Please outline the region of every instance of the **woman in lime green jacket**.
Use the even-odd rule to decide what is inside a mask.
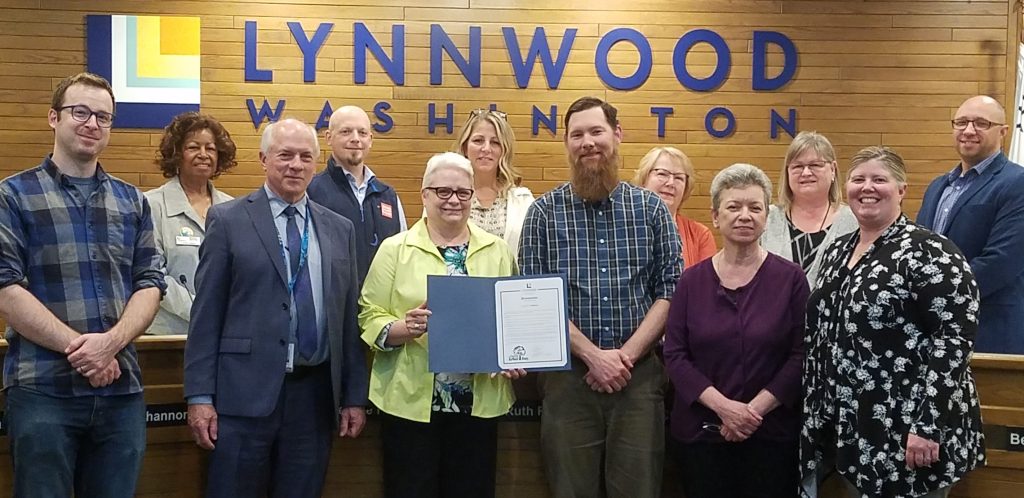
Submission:
[[[473,187],[473,171],[468,160],[456,153],[436,154],[427,164],[421,193],[426,217],[402,233],[390,237],[382,243],[370,267],[361,293],[359,318],[363,339],[374,351],[370,385],[370,399],[381,411],[385,495],[389,497],[494,497],[497,433],[497,417],[506,414],[515,400],[510,380],[526,374],[523,370],[506,371],[500,375],[431,373],[428,369],[428,320],[431,312],[426,307],[426,281],[428,275],[510,276],[518,272],[515,258],[504,241],[468,223]]]

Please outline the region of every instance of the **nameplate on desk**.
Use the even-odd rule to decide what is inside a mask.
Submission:
[[[155,404],[146,406],[146,424],[147,428],[178,426],[187,426],[187,404],[183,403],[172,403],[170,404]],[[7,428],[4,422],[4,412],[0,411],[0,436],[7,435]]]
[[[1024,427],[1020,427],[996,425],[984,424],[983,429],[985,437],[985,445],[987,449],[994,450],[1001,450],[1015,452],[1024,452]]]
[[[147,427],[157,427],[180,426],[187,425],[187,403],[174,403],[172,404],[165,404],[147,405],[146,410],[146,423]]]

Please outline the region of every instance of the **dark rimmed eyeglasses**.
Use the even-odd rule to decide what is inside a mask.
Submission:
[[[70,109],[72,118],[76,121],[84,123],[88,121],[92,116],[96,117],[97,125],[104,128],[108,128],[112,126],[114,115],[103,111],[94,111],[87,106],[83,105],[70,105],[59,108],[57,112],[62,112],[63,110]]]
[[[653,168],[650,173],[660,181],[664,183],[675,182],[686,183],[688,176],[684,173],[674,173],[666,169],[660,168]]]
[[[425,187],[421,190],[431,190],[440,200],[449,200],[454,195],[461,201],[467,201],[471,199],[474,193],[474,189],[455,189],[448,187]]]
[[[951,120],[951,124],[955,130],[965,130],[969,124],[973,123],[976,130],[987,130],[994,126],[1001,126],[1006,123],[1000,123],[994,122],[981,118],[971,119],[959,118]]]
[[[491,109],[480,108],[470,111],[470,116],[475,117],[484,114],[491,114],[503,120],[507,120],[508,113],[502,111]]]

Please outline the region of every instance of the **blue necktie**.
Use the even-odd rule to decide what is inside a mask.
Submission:
[[[293,293],[294,304],[296,308],[296,332],[298,352],[302,358],[309,359],[316,353],[318,336],[316,320],[316,312],[312,295],[312,289],[309,273],[308,252],[306,264],[299,268],[301,247],[301,238],[296,219],[297,211],[294,206],[289,206],[283,211],[287,218],[286,232],[291,272],[293,278],[298,273],[298,278]],[[306,220],[308,224],[312,220]]]

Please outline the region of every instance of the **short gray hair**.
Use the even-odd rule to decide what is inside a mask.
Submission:
[[[771,202],[772,184],[768,176],[759,168],[753,165],[744,163],[736,163],[720,171],[714,178],[711,184],[710,191],[712,199],[712,209],[717,210],[720,205],[722,192],[728,189],[737,188],[745,188],[751,186],[759,186],[764,192],[766,208]]]
[[[474,176],[470,160],[458,153],[452,152],[445,152],[433,156],[428,160],[422,181],[422,188],[430,187],[430,179],[439,171],[443,169],[452,169],[460,171],[468,175],[472,184]]]
[[[260,150],[264,155],[268,152],[275,137],[276,131],[280,126],[290,122],[299,124],[309,132],[314,145],[314,154],[319,157],[320,151],[319,138],[315,129],[310,125],[300,120],[293,118],[289,118],[278,121],[272,122],[265,127],[261,137]]]

